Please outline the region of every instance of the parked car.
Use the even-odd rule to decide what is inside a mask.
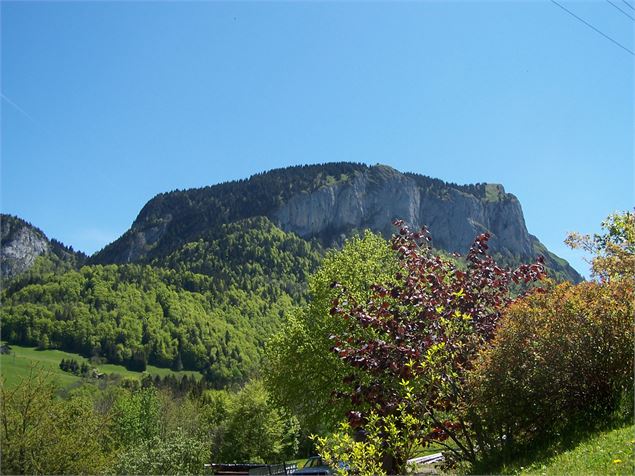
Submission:
[[[333,473],[330,467],[325,464],[322,459],[318,456],[313,456],[308,459],[303,466],[303,467],[297,470],[292,473],[294,475],[332,475]]]

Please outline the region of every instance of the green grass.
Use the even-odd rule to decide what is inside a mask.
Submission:
[[[551,457],[543,461],[532,463],[529,467],[511,468],[515,474],[532,475],[560,475],[565,474],[604,475],[630,475],[635,474],[635,424],[625,427],[600,433],[579,444],[574,448]]]
[[[15,345],[11,345],[12,353],[7,355],[0,355],[0,374],[5,380],[5,384],[9,387],[16,385],[23,378],[29,375],[31,367],[35,364],[42,369],[50,372],[52,378],[60,385],[64,387],[80,381],[81,378],[60,369],[59,364],[62,359],[74,359],[81,363],[88,360],[78,354],[70,353],[58,350],[38,350],[33,347],[27,347]],[[139,372],[133,372],[120,365],[108,364],[102,364],[97,366],[100,372],[108,374],[118,374],[122,377],[140,379],[143,374]],[[169,369],[148,365],[147,374],[164,376],[173,374],[179,377],[186,374],[200,377],[201,373],[192,371],[182,371],[176,372]]]

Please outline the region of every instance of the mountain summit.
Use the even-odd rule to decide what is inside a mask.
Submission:
[[[474,238],[480,233],[489,232],[491,250],[503,263],[514,264],[532,260],[541,254],[555,277],[579,282],[582,278],[568,263],[547,250],[545,246],[527,231],[520,202],[513,194],[506,193],[502,185],[494,184],[457,185],[413,173],[403,173],[384,165],[369,166],[355,163],[329,163],[321,165],[296,166],[253,175],[249,179],[229,182],[207,187],[159,194],[145,205],[128,231],[93,257],[92,261],[98,263],[146,263],[165,257],[186,243],[214,237],[222,225],[253,217],[266,217],[278,227],[308,240],[318,240],[325,246],[337,245],[353,233],[367,228],[389,237],[394,231],[392,220],[402,219],[413,227],[428,226],[436,248],[450,252],[466,253]]]

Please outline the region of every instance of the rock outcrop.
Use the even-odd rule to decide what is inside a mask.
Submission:
[[[6,215],[0,216],[1,226],[1,249],[2,253],[0,265],[2,280],[7,279],[19,274],[28,269],[32,266],[38,256],[49,252],[50,246],[48,238],[39,230],[20,219]]]
[[[328,242],[330,238],[349,234],[351,230],[370,229],[389,237],[394,231],[392,223],[395,219],[402,219],[413,227],[427,226],[430,230],[436,247],[452,252],[465,253],[478,234],[488,231],[493,235],[490,244],[493,251],[524,258],[532,256],[533,248],[530,236],[526,228],[520,203],[514,195],[505,193],[503,186],[487,184],[476,186],[483,189],[483,199],[446,183],[443,187],[431,185],[426,178],[403,174],[387,166],[375,166],[355,176],[352,180],[294,196],[287,203],[271,213],[273,219],[284,231],[291,231],[305,238],[319,237]]]
[[[0,246],[0,263],[1,277],[3,281],[8,280],[30,269],[34,264],[38,257],[43,256],[51,257],[50,269],[65,269],[79,266],[85,261],[86,257],[83,253],[75,251],[56,240],[51,240],[39,229],[27,222],[17,217],[1,213],[0,218],[1,237]]]

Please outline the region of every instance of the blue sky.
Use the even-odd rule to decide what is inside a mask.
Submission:
[[[336,161],[380,163],[458,183],[498,182],[520,198],[529,231],[586,275],[587,268],[579,253],[569,251],[562,242],[568,231],[597,232],[602,219],[612,211],[633,208],[633,111],[634,57],[549,1],[449,2],[1,2],[2,178],[2,211],[24,217],[50,236],[91,254],[126,231],[146,201],[161,192],[213,184],[281,166]],[[560,3],[631,51],[635,23],[607,1]],[[635,18],[632,0],[613,2]]]

